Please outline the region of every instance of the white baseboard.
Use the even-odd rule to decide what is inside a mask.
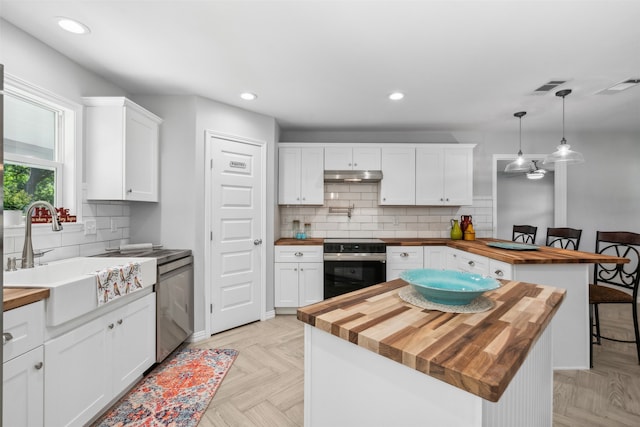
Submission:
[[[207,334],[206,331],[202,330],[203,331],[198,331],[193,333],[187,340],[189,342],[196,342],[204,340],[210,338],[210,335]]]

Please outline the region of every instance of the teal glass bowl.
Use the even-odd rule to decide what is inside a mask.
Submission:
[[[418,293],[426,299],[432,302],[447,305],[466,305],[485,292],[500,288],[500,283],[495,279],[482,275],[451,270],[423,269],[404,270],[399,276],[404,280],[410,284]]]

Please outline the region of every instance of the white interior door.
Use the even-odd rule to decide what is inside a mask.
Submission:
[[[261,302],[263,273],[262,268],[262,191],[262,149],[259,145],[211,136],[209,140],[211,157],[211,173],[210,177],[211,201],[211,230],[210,285],[212,302],[211,313],[211,334],[258,320],[261,316]]]

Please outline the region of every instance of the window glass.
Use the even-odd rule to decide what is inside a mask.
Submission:
[[[10,153],[47,160],[55,160],[56,152],[58,112],[44,106],[16,96],[5,96],[4,123],[4,153]]]
[[[4,209],[9,210],[21,210],[30,203],[37,200],[47,201],[55,206],[55,190],[56,186],[55,173],[55,169],[34,166],[6,163],[4,170],[3,184],[4,190]]]

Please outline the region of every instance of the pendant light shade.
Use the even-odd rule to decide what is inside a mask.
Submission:
[[[520,125],[519,146],[519,150],[516,159],[512,162],[507,165],[504,171],[507,172],[527,172],[529,169],[529,162],[526,161],[523,155],[521,147],[522,145],[522,118],[527,112],[520,112],[514,113],[514,116],[519,118]]]
[[[571,150],[571,146],[567,142],[565,138],[565,97],[573,91],[569,89],[557,91],[556,96],[562,97],[563,106],[562,125],[562,138],[560,143],[557,147],[557,150],[549,155],[545,157],[543,164],[562,162],[566,164],[575,164],[584,163],[584,158],[581,153]]]

